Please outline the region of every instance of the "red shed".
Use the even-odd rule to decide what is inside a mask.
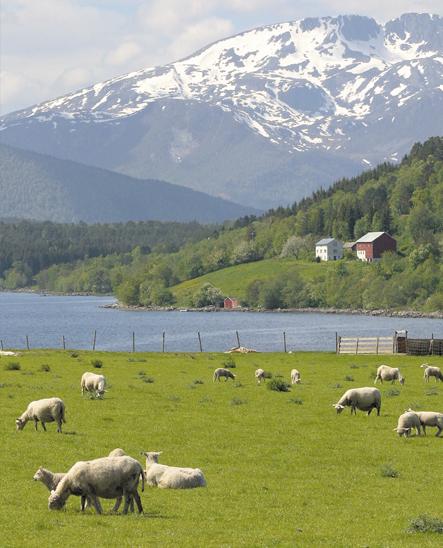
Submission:
[[[237,299],[228,297],[224,299],[224,308],[229,309],[237,308],[239,307],[239,303]]]
[[[387,251],[396,251],[396,240],[386,232],[369,232],[356,241],[355,245],[357,253],[357,256],[360,260],[370,262],[377,259],[380,259],[383,253]]]

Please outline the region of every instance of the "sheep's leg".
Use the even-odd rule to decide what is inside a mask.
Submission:
[[[379,406],[377,406],[377,416],[380,416],[380,411],[381,407]]]
[[[61,420],[57,423],[58,427],[57,425],[57,431],[58,433],[62,433],[62,424]]]
[[[44,422],[43,421],[41,422],[43,430],[46,432],[47,430]]]
[[[426,429],[425,425],[422,425],[423,431],[424,436],[426,436]]]
[[[134,491],[133,496],[136,502],[138,511],[140,514],[143,513],[143,508],[141,502],[140,497],[137,491]],[[133,503],[133,499],[131,499],[132,501],[132,505]]]
[[[129,506],[131,499],[131,494],[127,493],[123,495],[125,496],[125,502],[123,510],[123,514],[127,515]]]
[[[86,497],[87,496],[83,495],[81,497],[81,511],[83,512],[85,509],[86,501]]]
[[[99,500],[97,496],[93,495],[91,495],[91,497],[92,503],[97,513],[98,514],[102,514],[103,512],[100,501]]]
[[[34,422],[35,430],[38,431],[38,420],[36,419],[34,419]]]
[[[438,430],[436,434],[436,437],[439,437],[442,431],[442,428],[441,427],[437,425]]]
[[[134,513],[134,499],[132,496],[131,499],[129,511],[132,513]]]
[[[120,496],[116,498],[116,501],[113,508],[112,507],[112,512],[117,512],[119,509],[122,501],[122,497]]]

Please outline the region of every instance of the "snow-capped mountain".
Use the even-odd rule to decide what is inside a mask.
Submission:
[[[178,62],[128,74],[71,94],[6,116],[0,123],[0,139],[5,143],[124,172],[139,177],[157,177],[260,207],[288,203],[342,176],[355,173],[380,161],[400,159],[413,142],[443,132],[443,18],[426,14],[406,14],[382,26],[371,18],[356,16],[313,18],[261,27],[217,42]]]

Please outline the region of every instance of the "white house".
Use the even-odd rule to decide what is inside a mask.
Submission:
[[[325,261],[335,260],[343,258],[343,243],[333,238],[324,238],[316,243],[315,254],[320,260]]]

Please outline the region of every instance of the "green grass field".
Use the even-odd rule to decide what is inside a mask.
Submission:
[[[255,354],[235,357],[237,382],[212,383],[212,371],[228,359],[224,354],[143,354],[79,352],[77,358],[60,351],[31,351],[14,358],[0,358],[1,490],[1,546],[15,546],[286,546],[373,547],[442,546],[443,536],[435,533],[406,533],[409,520],[424,513],[443,519],[442,455],[443,443],[429,428],[427,437],[399,438],[393,430],[399,416],[410,404],[423,410],[443,410],[443,384],[423,383],[421,357],[338,356],[329,353]],[[81,514],[79,497],[71,496],[62,512],[47,510],[48,490],[31,478],[40,464],[54,471],[66,471],[74,462],[104,456],[114,447],[121,447],[142,462],[140,450],[163,450],[161,463],[202,468],[208,484],[204,489],[177,491],[147,488],[142,495],[145,515],[113,515],[108,512],[115,501],[103,501],[104,516],[89,510]],[[338,416],[332,406],[347,388],[371,385],[376,366],[382,363],[400,367],[406,378],[405,387],[382,385],[382,416],[350,415],[349,408]],[[22,432],[16,432],[14,422],[31,400],[58,395],[65,400],[67,422],[62,435],[56,433],[55,423],[47,424],[48,432],[36,431],[30,422]],[[274,392],[255,383],[254,372],[258,366],[288,380],[291,367],[300,369],[303,382],[287,393]],[[102,401],[80,396],[80,377],[87,369],[105,374],[111,387]],[[388,464],[400,474],[397,478],[384,477],[380,469]],[[104,368],[95,371],[90,360],[102,359]],[[5,370],[10,361],[20,362],[21,370]],[[443,358],[432,358],[431,363],[443,367]],[[50,371],[44,372],[40,366],[48,364]],[[148,375],[154,382],[144,382]]]
[[[249,284],[256,280],[270,280],[283,273],[297,272],[305,281],[310,280],[316,276],[325,274],[328,269],[333,268],[333,263],[329,262],[317,263],[292,259],[268,259],[255,262],[242,264],[222,269],[181,283],[171,288],[176,298],[179,305],[186,304],[187,299],[195,293],[204,283],[209,282],[222,290],[224,294],[234,296],[240,299],[244,298],[246,294],[246,289]],[[353,268],[355,263],[350,263]]]

